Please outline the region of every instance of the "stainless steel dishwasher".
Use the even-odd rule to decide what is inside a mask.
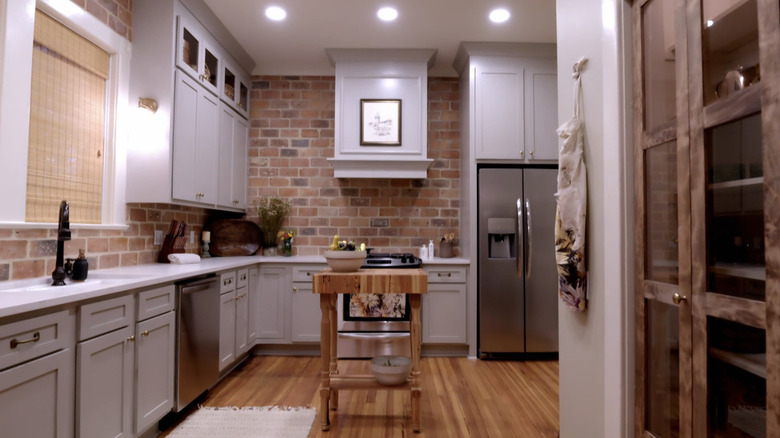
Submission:
[[[174,411],[179,412],[218,381],[219,368],[220,286],[216,276],[191,279],[177,284],[177,335],[176,350],[177,354],[176,397]]]

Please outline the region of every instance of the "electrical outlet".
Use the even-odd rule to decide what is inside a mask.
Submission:
[[[195,235],[194,231],[191,230],[190,233],[190,242],[191,244],[195,243]]]
[[[161,245],[163,241],[163,234],[162,230],[154,230],[154,245]]]

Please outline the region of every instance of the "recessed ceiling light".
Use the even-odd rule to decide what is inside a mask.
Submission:
[[[272,20],[276,21],[280,21],[286,19],[286,12],[283,8],[276,6],[269,6],[265,11],[266,17]]]
[[[377,13],[378,18],[384,21],[391,21],[395,20],[398,16],[398,11],[391,7],[384,7],[379,9]]]
[[[498,8],[491,11],[489,15],[490,20],[495,23],[502,23],[506,21],[510,18],[510,12],[506,9],[502,8]]]

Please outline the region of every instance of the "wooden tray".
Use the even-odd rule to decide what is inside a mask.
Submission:
[[[261,230],[256,223],[242,219],[222,219],[214,222],[210,225],[211,237],[211,241],[209,249],[209,253],[214,256],[247,256],[255,254],[260,247],[262,236]]]

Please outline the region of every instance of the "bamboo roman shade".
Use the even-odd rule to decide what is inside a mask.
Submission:
[[[70,202],[70,222],[87,223],[101,223],[101,214],[105,131],[106,87],[109,74],[109,54],[95,45],[40,11],[36,11],[34,38],[26,201],[26,222],[57,222],[58,207],[62,199]]]

